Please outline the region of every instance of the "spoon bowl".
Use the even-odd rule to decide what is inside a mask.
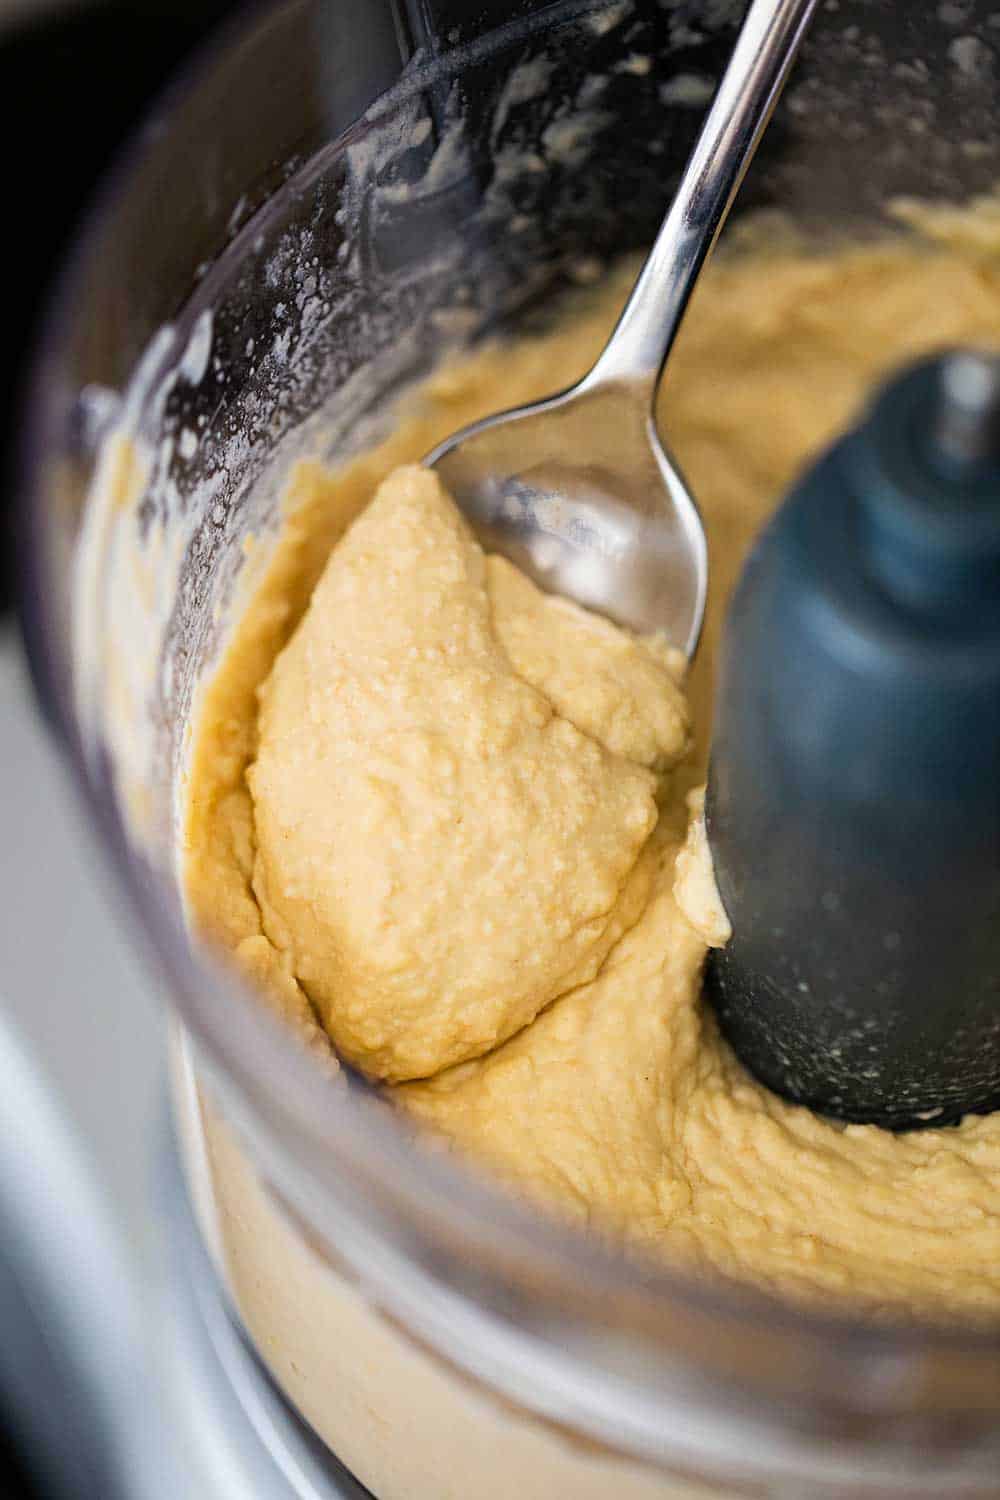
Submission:
[[[640,634],[661,632],[689,658],[695,651],[704,611],[708,572],[705,536],[698,510],[676,466],[661,443],[651,412],[651,393],[635,383],[591,384],[588,376],[580,385],[527,408],[490,417],[441,444],[428,458],[473,525],[486,550],[506,555],[547,591],[560,593]]]

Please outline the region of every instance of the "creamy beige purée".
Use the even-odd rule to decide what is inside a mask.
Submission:
[[[919,352],[960,341],[1000,343],[1000,267],[992,235],[981,245],[894,243],[819,257],[791,250],[719,260],[706,274],[675,354],[662,408],[663,426],[705,512],[714,584],[705,637],[687,689],[695,748],[686,755],[688,711],[665,655],[536,590],[507,564],[484,557],[433,478],[411,469],[381,481],[469,419],[569,382],[597,353],[623,292],[613,280],[566,325],[540,339],[480,352],[433,377],[387,442],[337,474],[303,463],[289,485],[283,533],[267,572],[201,701],[189,782],[185,873],[194,910],[322,1050],[336,1049],[393,1089],[396,1102],[519,1187],[584,1223],[688,1263],[801,1296],[842,1296],[877,1308],[994,1312],[1000,1302],[1000,1117],[968,1119],[960,1128],[897,1136],[869,1127],[840,1127],[780,1101],[747,1076],[721,1041],[698,996],[706,943],[724,937],[688,799],[704,767],[712,668],[722,608],[751,536],[803,461],[848,422],[881,374]]]

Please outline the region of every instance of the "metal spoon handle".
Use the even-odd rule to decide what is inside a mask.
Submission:
[[[589,389],[613,381],[648,381],[652,392],[678,331],[695,281],[715,242],[780,95],[818,0],[752,0],[729,62],[669,210],[610,340],[582,386]]]

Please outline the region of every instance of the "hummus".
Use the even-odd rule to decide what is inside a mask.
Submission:
[[[655,775],[641,761],[676,760],[686,747],[686,712],[675,679],[643,647],[577,609],[545,597],[505,561],[485,558],[434,474],[412,465],[395,471],[335,549],[299,627],[260,691],[257,755],[246,774],[254,806],[255,852],[253,883],[265,932],[315,1004],[339,1053],[376,1077],[394,1080],[432,1075],[451,1063],[482,1055],[532,1021],[556,997],[595,978],[612,948],[649,903],[653,863],[643,855],[657,820]]]
[[[900,240],[818,256],[791,249],[719,259],[707,272],[692,306],[663,394],[661,422],[703,508],[709,537],[713,592],[700,656],[682,694],[672,656],[543,594],[504,561],[485,557],[435,478],[411,465],[439,439],[474,417],[567,384],[596,356],[623,295],[624,280],[610,279],[549,335],[476,353],[430,380],[386,443],[336,473],[305,463],[292,475],[279,542],[200,701],[189,772],[184,866],[193,910],[329,1062],[338,1054],[389,1085],[389,1096],[415,1119],[543,1203],[629,1245],[800,1298],[848,1299],[873,1311],[995,1315],[1000,1307],[1000,1114],[909,1135],[833,1123],[780,1100],[746,1074],[719,1036],[699,994],[706,946],[727,936],[707,861],[698,794],[708,739],[712,665],[724,603],[751,536],[804,462],[851,420],[873,383],[900,362],[947,343],[1000,344],[1000,259],[995,246]]]

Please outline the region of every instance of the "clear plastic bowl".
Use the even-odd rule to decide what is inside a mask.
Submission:
[[[177,1113],[194,1196],[232,1306],[289,1399],[381,1500],[681,1494],[982,1496],[1000,1494],[1000,1332],[836,1319],[626,1259],[500,1194],[487,1181],[420,1147],[360,1080],[334,1089],[258,1002],[188,935],[177,868],[178,784],[192,695],[215,650],[250,532],[267,536],[286,464],[306,448],[342,458],[386,422],[393,396],[448,350],[534,317],[560,287],[651,237],[732,38],[738,4],[628,1],[477,7],[293,1],[243,18],[161,105],[110,177],[54,294],[28,405],[24,454],[24,624],[37,683],[176,1009]],[[825,7],[741,198],[741,207],[777,206],[820,236],[884,232],[884,204],[897,193],[967,199],[1000,178],[994,67],[999,36],[989,4],[899,8],[835,0]],[[116,423],[142,437],[155,459],[139,506],[102,504],[95,469],[103,438]]]

